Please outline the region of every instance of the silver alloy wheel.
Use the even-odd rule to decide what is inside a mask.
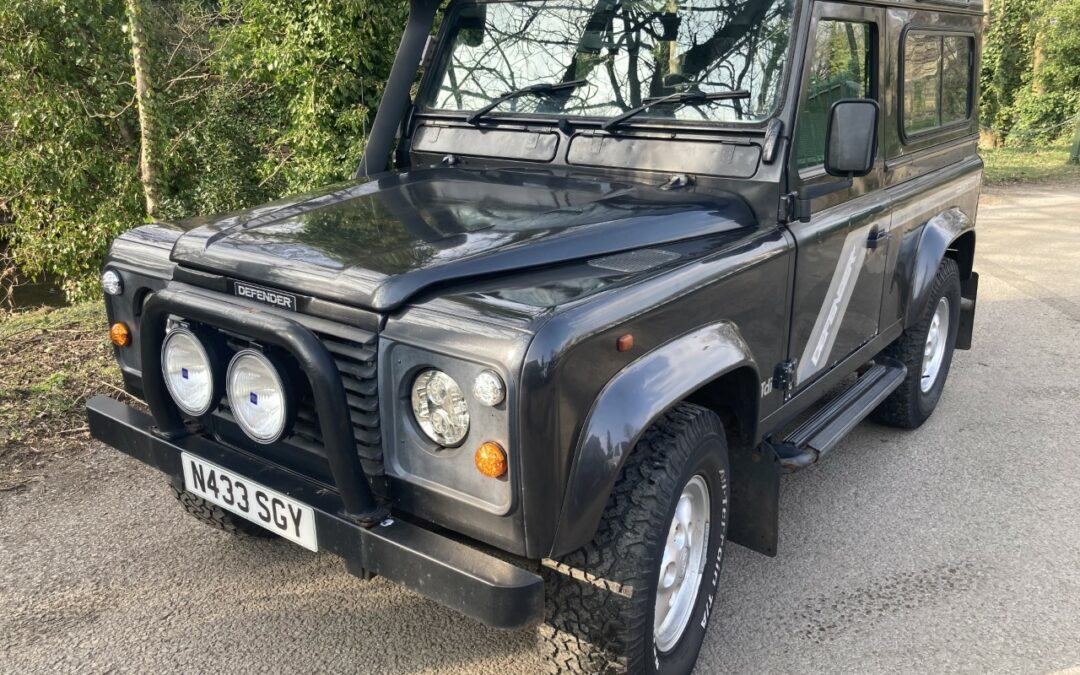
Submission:
[[[944,358],[949,335],[950,305],[947,297],[942,297],[937,306],[931,322],[924,351],[924,356],[920,386],[923,393],[929,392],[937,381]]]
[[[678,501],[667,537],[657,585],[654,615],[654,637],[658,651],[667,653],[678,643],[688,624],[694,608],[705,567],[710,520],[710,499],[708,486],[703,476],[695,475],[686,484]]]

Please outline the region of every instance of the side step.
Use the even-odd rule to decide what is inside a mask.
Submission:
[[[907,371],[903,364],[891,359],[879,358],[854,384],[779,443],[772,442],[783,470],[789,473],[811,466],[833,448],[895,390],[900,386],[906,377]]]

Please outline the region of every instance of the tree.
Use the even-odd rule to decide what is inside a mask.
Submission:
[[[135,78],[135,91],[139,119],[140,141],[140,175],[145,199],[147,215],[152,218],[158,216],[159,192],[159,176],[155,160],[156,150],[154,141],[157,124],[153,110],[154,103],[153,80],[147,35],[146,16],[143,6],[143,0],[127,0],[128,32],[130,36],[132,60]]]

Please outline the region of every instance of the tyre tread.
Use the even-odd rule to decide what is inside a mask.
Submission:
[[[233,535],[260,538],[268,538],[276,536],[265,529],[236,516],[208,501],[175,486],[169,485],[181,506],[186,512],[200,522]]]
[[[713,432],[723,437],[723,427],[714,413],[697,405],[681,403],[666,413],[646,432],[633,449],[612,492],[595,536],[589,544],[561,558],[558,563],[636,590],[651,588],[649,551],[655,539],[665,537],[669,526],[657,505],[673,499],[681,469],[695,447],[694,440]],[[646,654],[641,639],[648,616],[648,605],[557,571],[544,568],[547,621],[539,628],[541,649],[549,673],[564,674],[640,672]]]

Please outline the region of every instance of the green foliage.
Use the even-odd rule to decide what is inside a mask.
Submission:
[[[1039,18],[1037,24],[1042,37],[1044,60],[1036,75],[1040,85],[1049,91],[1078,93],[1080,89],[1080,30],[1080,0],[1044,0],[1045,11]]]
[[[370,0],[138,0],[151,50],[150,67],[155,85],[151,99],[162,217],[171,218],[239,209],[349,176],[357,164],[406,18],[407,3]],[[96,275],[109,242],[117,234],[146,220],[139,176],[139,122],[134,99],[134,77],[124,0],[4,0],[0,5],[0,219],[0,236],[25,274],[58,277],[73,300],[96,292]]]
[[[238,20],[225,37],[217,36],[224,45],[218,61],[223,78],[259,92],[258,106],[273,111],[276,123],[266,131],[263,156],[256,170],[263,180],[275,179],[288,191],[309,189],[350,175],[363,151],[365,136],[394,58],[396,40],[405,25],[407,3],[375,1],[312,0],[303,4],[302,14],[293,0],[224,0],[223,11],[236,14]]]
[[[6,239],[21,269],[33,276],[48,272],[65,280],[66,289],[76,295],[86,292],[85,280],[92,279],[110,238],[141,219],[141,196],[137,173],[137,120],[132,103],[131,69],[127,56],[123,2],[119,0],[6,0],[0,4],[0,128],[0,204],[13,222],[0,225],[0,240]]]
[[[981,72],[981,85],[982,93],[980,105],[981,125],[1007,134],[1014,121],[1015,113],[1012,108],[1016,95],[1025,84],[1025,77],[1030,71],[1033,59],[1034,41],[1031,19],[1037,8],[1044,0],[989,0],[987,7],[990,19],[985,35]]]
[[[1080,0],[1056,0],[1046,4],[1045,11],[1032,22],[1037,33],[1042,55],[1039,65],[1030,75],[1030,85],[1019,91],[1014,104],[1016,122],[1011,131],[1008,144],[1018,146],[1036,142],[1049,143],[1070,138],[1075,127],[1074,120],[1080,112],[1080,33],[1076,30],[1080,23]]]
[[[1080,111],[1080,89],[1066,90],[1047,89],[1040,93],[1031,88],[1025,88],[1017,96],[1012,109],[1016,117],[1005,144],[1010,147],[1024,147],[1040,143],[1052,143],[1070,138],[1074,128],[1075,115]]]
[[[1006,144],[1015,147],[1059,141],[1072,133],[1071,121],[1080,111],[1080,35],[1075,28],[1080,25],[1080,0],[990,0],[990,26],[987,32],[982,67],[981,123],[1006,139]]]

